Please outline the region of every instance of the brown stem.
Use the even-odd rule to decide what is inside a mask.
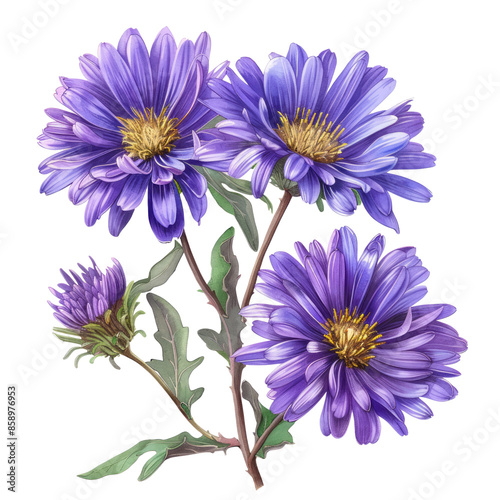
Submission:
[[[231,389],[233,396],[233,401],[235,409],[238,438],[240,442],[242,452],[246,462],[250,453],[249,445],[247,437],[246,426],[244,415],[243,404],[241,394],[242,371],[245,366],[235,361],[234,358],[230,358],[230,370],[232,378],[232,384]]]
[[[233,395],[233,400],[235,411],[238,439],[240,443],[240,448],[244,457],[246,464],[248,468],[247,471],[253,479],[256,490],[264,485],[261,475],[255,460],[250,460],[250,450],[247,435],[241,390],[242,372],[245,365],[242,364],[235,361],[234,358],[230,358],[230,367],[232,378],[232,384],[231,388]]]
[[[243,405],[241,394],[241,378],[244,365],[236,362],[230,357],[230,362],[232,382],[231,389],[232,391],[238,437],[240,443],[240,447],[249,473],[253,479],[256,489],[260,488],[263,484],[262,478],[255,462],[251,468],[248,464],[248,459],[250,452],[244,416]],[[225,318],[226,314],[215,293],[208,285],[203,277],[194,257],[184,231],[181,236],[181,241],[186,258],[196,280],[202,290],[208,299],[210,304],[214,306],[221,318]]]
[[[256,259],[247,287],[242,304],[242,308],[249,305],[264,258],[274,235],[281,220],[292,198],[291,194],[285,190],[279,205],[274,215]],[[283,419],[283,414],[276,417],[257,442],[251,452],[246,454],[246,461],[249,473],[254,480],[255,488],[258,489],[264,485],[256,461],[256,455],[269,435],[274,429]],[[242,431],[246,439],[246,433],[241,394],[241,388],[236,393],[234,390],[234,381],[237,380],[239,389],[241,385],[241,377],[244,366],[231,360],[231,370],[233,374],[233,396],[235,403],[235,408],[241,407],[241,421]],[[248,439],[242,440],[239,428],[238,435],[240,440],[242,452],[244,445],[249,452]]]
[[[278,415],[256,444],[251,453],[250,451],[246,429],[241,391],[242,372],[244,365],[231,358],[230,363],[232,382],[233,403],[234,403],[238,437],[241,450],[248,468],[248,472],[254,480],[255,488],[258,489],[264,485],[256,461],[256,455],[267,437],[281,421],[284,415]],[[256,259],[243,300],[242,308],[248,305],[251,299],[262,263],[272,239],[283,216],[292,198],[291,194],[285,190],[279,206],[274,215]],[[226,314],[215,293],[209,288],[200,271],[195,260],[185,233],[184,231],[181,236],[181,242],[187,259],[195,278],[211,304],[215,307],[221,317],[225,318]]]
[[[279,224],[293,196],[289,192],[285,190],[283,196],[271,222],[263,242],[256,259],[246,290],[241,307],[245,307],[249,304],[253,294],[259,271],[268,248]]]
[[[155,379],[165,391],[174,403],[179,410],[192,426],[197,430],[203,435],[208,438],[215,441],[219,441],[218,438],[202,428],[196,423],[194,419],[190,418],[186,413],[182,407],[181,403],[174,394],[157,372],[147,365],[142,359],[136,356],[129,348],[123,352],[123,355],[128,358],[137,363],[155,378]]]
[[[252,478],[254,482],[255,489],[257,490],[264,486],[263,480],[257,465],[256,459],[252,461],[247,464],[248,468],[247,472],[249,473]]]
[[[215,308],[220,316],[227,316],[215,293],[208,285],[204,279],[202,274],[197,264],[190,247],[185,231],[184,230],[181,236],[181,241],[184,252],[189,265],[197,282],[204,293],[208,299],[210,304]]]
[[[249,464],[256,459],[256,455],[262,447],[267,439],[271,433],[283,420],[284,412],[275,417],[275,418],[269,426],[255,444],[249,456]]]

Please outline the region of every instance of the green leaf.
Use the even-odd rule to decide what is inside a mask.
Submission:
[[[261,422],[262,416],[262,412],[260,407],[259,396],[257,392],[248,381],[244,380],[242,384],[242,397],[249,402],[253,409],[256,422],[256,431]]]
[[[229,201],[221,195],[213,188],[209,185],[208,184],[208,189],[219,206],[222,208],[228,213],[234,216],[235,212],[233,207]]]
[[[241,194],[252,195],[251,184],[249,181],[233,178],[224,173],[208,169],[204,167],[196,166],[194,167],[207,179],[208,187],[216,202],[227,212],[234,216],[236,220],[243,232],[248,243],[252,250],[257,251],[259,246],[259,237],[251,202]],[[268,198],[264,196],[260,199],[265,202],[272,212],[272,205]],[[224,185],[233,190],[233,192],[225,188]]]
[[[362,203],[362,201],[360,196],[357,190],[356,189],[352,189],[353,192],[356,198],[357,204],[359,207]]]
[[[293,438],[289,432],[289,430],[295,422],[289,422],[282,420],[270,434],[257,454],[260,458],[266,458],[266,456],[269,451],[279,449],[283,447],[287,444],[293,444]],[[256,431],[259,438],[269,426],[277,415],[272,412],[261,404],[260,407],[262,414],[262,419]]]
[[[189,329],[183,326],[178,312],[167,301],[152,293],[148,293],[147,299],[153,311],[158,330],[153,337],[161,344],[163,353],[163,360],[154,359],[147,363],[152,368],[159,374],[181,403],[186,414],[191,418],[191,405],[200,398],[204,391],[204,388],[191,389],[189,385],[189,378],[193,370],[201,364],[204,358],[200,357],[192,361],[187,361],[187,348]]]
[[[242,385],[242,397],[250,403],[254,411],[256,422],[256,441],[259,439],[277,416],[259,402],[257,393],[250,383],[244,381]],[[266,458],[267,453],[272,450],[280,449],[287,444],[293,444],[293,438],[289,432],[294,422],[289,422],[282,420],[270,434],[256,455],[261,458]]]
[[[249,196],[253,196],[252,186],[250,181],[242,179],[238,179],[221,172],[216,172],[217,174],[221,174],[221,181],[231,189],[239,193],[244,194]],[[273,212],[273,206],[270,200],[264,195],[259,199],[265,203],[270,211]]]
[[[215,244],[212,250],[211,257],[211,278],[208,283],[208,285],[215,293],[224,310],[226,310],[226,305],[228,298],[228,293],[224,290],[224,286],[223,282],[224,278],[228,273],[231,267],[231,265],[222,253],[222,247],[228,240],[232,240],[234,237],[234,228],[232,227],[225,231]]]
[[[184,432],[174,437],[166,440],[149,440],[141,441],[128,450],[105,462],[86,473],[78,475],[83,479],[94,480],[111,475],[120,474],[129,468],[137,461],[139,457],[146,453],[151,452],[156,453],[145,464],[138,479],[141,481],[150,477],[167,459],[200,453],[212,453],[220,450],[224,451],[229,445],[211,440],[203,436],[198,438],[193,437],[188,432]]]
[[[54,334],[56,337],[62,341],[76,344],[81,345],[83,344],[83,340],[81,338],[77,337],[72,337],[61,335],[57,333],[54,333]],[[54,329],[54,332],[57,330],[55,329]]]
[[[151,268],[148,278],[143,279],[134,283],[131,290],[130,295],[132,300],[137,298],[138,296],[164,284],[173,275],[184,252],[182,246],[176,241],[173,250]]]
[[[222,337],[222,333],[225,327],[221,326],[221,333],[217,332],[211,329],[202,329],[197,332],[199,336],[205,343],[209,349],[214,351],[221,355],[229,364],[230,358],[226,351],[229,350],[227,346],[224,345]]]
[[[240,334],[245,326],[242,318],[239,314],[240,308],[236,292],[236,287],[239,276],[239,267],[237,259],[233,252],[232,247],[234,232],[234,228],[229,228],[217,241],[212,252],[212,274],[209,283],[210,288],[215,292],[226,314],[221,319],[221,328],[220,333],[210,329],[203,329],[198,331],[199,336],[206,344],[208,348],[217,352],[227,360],[238,349],[242,346]]]

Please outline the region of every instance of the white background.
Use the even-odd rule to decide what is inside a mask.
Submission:
[[[51,14],[44,16],[40,1],[7,2],[3,7],[1,48],[3,53],[2,87],[1,244],[2,399],[9,383],[18,386],[18,498],[25,499],[196,498],[234,500],[314,497],[389,500],[497,498],[500,425],[498,299],[498,158],[500,89],[498,13],[491,1],[424,0],[328,1],[201,0],[180,2],[151,0],[131,1],[53,0]],[[227,58],[233,63],[245,54],[264,66],[269,52],[286,53],[289,43],[298,42],[312,55],[328,47],[338,53],[341,68],[356,49],[368,49],[372,63],[387,66],[398,84],[387,105],[414,97],[414,107],[426,118],[426,127],[419,139],[438,157],[437,168],[411,175],[431,189],[435,198],[426,206],[395,198],[395,211],[402,229],[400,236],[378,224],[361,209],[348,219],[294,200],[270,249],[293,251],[293,242],[317,239],[325,245],[333,229],[349,223],[364,246],[378,231],[387,236],[387,249],[414,244],[430,272],[428,302],[451,302],[459,311],[449,320],[469,342],[469,349],[458,367],[463,375],[454,381],[461,394],[451,403],[431,403],[436,416],[427,422],[408,418],[409,436],[401,438],[385,424],[377,445],[358,446],[352,428],[342,440],[324,437],[319,430],[319,405],[292,428],[296,445],[273,453],[260,466],[267,486],[255,494],[239,451],[169,460],[147,482],[136,482],[144,457],[124,474],[89,483],[75,477],[145,438],[167,438],[187,428],[184,421],[147,373],[123,358],[119,372],[102,359],[90,366],[85,357],[78,370],[61,358],[67,348],[51,337],[52,319],[47,288],[60,282],[58,268],[71,268],[93,255],[104,269],[113,256],[120,259],[130,280],[140,279],[173,245],[159,245],[149,228],[145,206],[141,207],[118,239],[107,234],[107,215],[91,229],[83,224],[83,207],[72,207],[65,191],[47,198],[38,193],[43,177],[37,173],[38,164],[48,153],[37,146],[36,137],[47,122],[43,109],[59,105],[52,96],[60,75],[79,78],[78,55],[95,52],[100,41],[116,43],[126,27],[138,27],[149,46],[162,26],[168,25],[177,38],[194,38],[205,29],[213,36],[212,66]],[[228,374],[219,355],[206,351],[196,334],[198,328],[219,326],[215,312],[208,309],[184,261],[161,293],[178,308],[191,332],[190,359],[205,354],[205,363],[191,376],[192,387],[205,386],[205,395],[194,407],[194,415],[203,426],[227,436],[235,435]],[[200,228],[191,219],[186,228],[205,275],[209,273],[209,248],[234,219],[211,203]],[[135,351],[145,359],[161,356],[151,321],[140,322],[150,335],[135,340]],[[238,230],[235,246],[241,265],[241,287],[246,283],[254,256]],[[244,374],[264,397],[266,368],[247,368]],[[262,236],[271,216],[262,202],[253,203]],[[7,447],[1,446],[0,461],[6,471]],[[271,188],[267,193],[276,205],[280,194]],[[258,340],[248,329],[245,341]],[[3,472],[0,490],[8,489]],[[28,22],[40,25],[27,33]]]

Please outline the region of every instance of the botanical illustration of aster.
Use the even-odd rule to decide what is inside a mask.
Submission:
[[[201,101],[227,120],[219,122],[211,135],[213,140],[202,144],[196,151],[199,159],[213,165],[225,165],[231,176],[240,177],[252,169],[252,189],[255,197],[261,197],[270,181],[280,188],[298,193],[306,203],[314,203],[324,198],[333,211],[343,215],[353,214],[358,204],[356,194],[369,213],[379,223],[400,231],[393,209],[389,192],[416,202],[428,202],[432,195],[426,187],[403,176],[406,170],[434,167],[435,159],[412,139],[423,129],[423,119],[419,113],[410,111],[409,100],[384,111],[374,111],[392,93],[396,82],[391,78],[386,78],[387,69],[380,66],[369,67],[369,55],[364,51],[355,55],[335,79],[337,60],[333,52],[326,50],[315,56],[308,56],[301,46],[292,44],[286,57],[271,53],[271,60],[263,71],[247,56],[235,63],[241,77],[229,68],[227,74],[230,81],[214,80],[208,86],[218,95]],[[397,176],[391,171],[403,171]]]
[[[51,108],[45,111],[52,120],[39,137],[40,144],[47,149],[61,150],[42,162],[39,169],[42,174],[50,174],[41,187],[41,192],[49,195],[69,187],[69,198],[73,204],[86,203],[85,222],[90,227],[109,210],[109,232],[115,236],[119,235],[146,194],[151,228],[158,239],[164,242],[180,236],[184,227],[184,213],[180,194],[184,196],[194,219],[199,222],[207,210],[206,179],[193,168],[193,138],[192,133],[209,122],[217,115],[199,102],[200,97],[210,98],[215,94],[206,86],[209,81],[224,76],[226,63],[209,72],[210,37],[203,32],[195,42],[184,39],[177,45],[169,29],[164,27],[158,35],[149,52],[137,29],[128,29],[122,36],[116,48],[109,43],[101,43],[97,57],[89,54],[80,57],[80,66],[85,79],[63,78],[54,97],[70,110]]]
[[[396,249],[383,257],[384,237],[376,236],[358,258],[357,237],[348,227],[334,232],[326,250],[316,240],[307,248],[299,242],[295,245],[300,261],[282,251],[271,255],[272,270],[262,270],[259,274],[262,281],[255,289],[278,304],[252,304],[242,310],[241,315],[266,319],[253,322],[253,331],[266,341],[241,348],[236,354],[236,361],[252,365],[279,365],[266,379],[272,404],[270,410],[289,421],[297,421],[325,397],[320,423],[323,434],[342,438],[353,418],[357,442],[361,444],[376,443],[381,433],[380,419],[386,420],[400,435],[407,435],[404,413],[423,420],[434,415],[422,398],[440,401],[452,400],[458,392],[446,379],[460,374],[448,365],[458,362],[468,345],[452,327],[440,321],[454,313],[455,308],[446,304],[416,305],[426,294],[427,290],[422,284],[430,274],[410,247]]]
[[[54,328],[55,336],[72,345],[64,359],[76,351],[75,367],[83,356],[108,359],[116,369],[118,356],[135,362],[157,382],[197,434],[184,431],[174,436],[146,439],[79,476],[90,481],[124,472],[144,454],[152,452],[138,477],[142,482],[156,472],[166,461],[177,457],[238,448],[256,489],[264,485],[257,460],[294,441],[289,429],[322,400],[321,430],[326,436],[343,437],[353,419],[356,439],[361,445],[379,441],[383,419],[401,435],[408,434],[404,415],[425,419],[433,416],[426,400],[445,401],[453,399],[458,392],[446,379],[460,375],[452,366],[468,346],[454,328],[441,321],[454,313],[455,307],[445,304],[421,305],[427,290],[422,284],[429,275],[412,246],[397,249],[383,256],[385,237],[377,235],[359,256],[357,236],[347,227],[334,231],[327,249],[315,241],[308,247],[296,242],[297,259],[282,251],[270,256],[273,269],[261,269],[268,249],[291,200],[296,196],[323,209],[323,200],[339,215],[352,215],[360,203],[377,222],[399,231],[390,193],[421,203],[431,200],[430,190],[405,176],[405,171],[433,167],[436,159],[413,140],[423,128],[423,118],[406,101],[388,109],[379,109],[396,85],[383,66],[370,67],[367,52],[359,52],[336,77],[336,55],[328,49],[310,58],[299,45],[292,44],[286,57],[274,53],[263,72],[249,57],[235,63],[240,76],[225,63],[209,71],[210,37],[203,32],[195,42],[184,39],[177,44],[168,28],[163,28],[149,51],[137,29],[127,29],[116,47],[102,42],[97,56],[86,54],[79,59],[84,79],[63,78],[55,98],[67,109],[51,108],[45,111],[52,120],[39,138],[42,147],[57,151],[40,164],[39,171],[46,176],[40,191],[48,195],[67,189],[72,204],[86,204],[85,223],[91,227],[107,211],[110,235],[118,236],[147,195],[150,228],[161,243],[176,240],[168,254],[150,268],[148,277],[127,283],[123,268],[116,259],[103,273],[91,257],[91,267],[79,266],[79,271],[61,271],[65,281],[50,290],[58,302],[50,304],[63,327]],[[166,284],[184,257],[198,287],[217,314],[218,326],[197,330],[198,338],[227,366],[237,434],[229,439],[196,423],[193,407],[206,389],[191,386],[191,375],[205,358],[188,359],[190,332],[174,305],[152,291]],[[240,302],[240,265],[233,249],[235,230],[230,226],[210,247],[210,279],[206,279],[185,234],[184,202],[198,224],[207,210],[207,189],[222,210],[234,216],[251,249],[257,253]],[[146,332],[135,329],[140,297],[145,297],[155,322],[156,356],[145,362],[130,349],[133,338]],[[283,192],[261,244],[251,201],[260,197],[272,211],[272,203],[263,195],[270,182]],[[268,409],[242,374],[246,365],[278,365],[266,379],[272,404]],[[244,347],[241,333],[248,325],[247,318],[256,318],[251,329],[266,341]],[[244,405],[252,407],[255,424],[252,441]],[[267,296],[273,303],[253,303],[255,290]],[[240,179],[251,171],[251,181]]]

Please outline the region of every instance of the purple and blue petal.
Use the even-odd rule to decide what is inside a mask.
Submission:
[[[356,236],[348,227],[334,231],[326,250],[316,240],[307,248],[297,241],[296,248],[300,261],[283,251],[270,256],[273,270],[261,270],[259,274],[264,283],[258,284],[256,290],[265,293],[275,304],[253,304],[241,310],[243,317],[266,318],[254,321],[253,332],[267,340],[262,343],[244,347],[235,353],[236,361],[248,364],[278,365],[266,379],[272,404],[270,409],[276,413],[284,412],[284,420],[295,421],[301,418],[325,397],[319,423],[322,434],[342,437],[353,419],[356,439],[361,444],[376,443],[380,436],[382,418],[401,436],[408,435],[404,414],[423,419],[431,418],[432,412],[422,398],[446,402],[457,395],[457,391],[446,379],[459,376],[459,372],[450,366],[458,362],[467,345],[454,328],[440,321],[454,313],[454,307],[445,304],[415,305],[426,293],[426,289],[420,285],[429,275],[412,247],[399,248],[382,257],[384,238],[380,235],[373,238],[359,258]],[[349,314],[356,319],[362,314],[366,325],[374,329],[377,341],[370,350],[365,366],[348,364],[338,345],[328,339],[328,332],[342,314]],[[361,335],[352,323],[348,335]]]
[[[184,39],[178,47],[169,29],[163,28],[149,51],[137,29],[129,29],[122,36],[116,48],[107,43],[100,44],[98,57],[87,54],[80,58],[80,66],[85,79],[61,78],[62,87],[56,91],[56,99],[72,111],[51,108],[46,111],[53,122],[49,123],[39,138],[40,144],[46,149],[62,149],[39,166],[40,173],[50,175],[42,184],[41,191],[49,195],[68,187],[71,201],[76,204],[86,202],[85,223],[93,225],[105,212],[109,211],[109,232],[116,237],[130,220],[134,211],[143,201],[147,190],[150,222],[153,231],[161,241],[170,241],[182,233],[184,222],[183,209],[178,189],[178,185],[194,218],[198,223],[206,211],[206,180],[187,163],[195,159],[197,165],[203,165],[203,160],[195,156],[195,132],[215,117],[216,113],[199,101],[212,99],[218,95],[210,88],[221,84],[227,68],[226,62],[211,72],[207,69],[211,38],[203,32],[195,43]],[[168,118],[177,119],[179,137],[168,153],[143,160],[127,153],[122,143],[124,139],[122,119],[134,119],[152,109],[158,117],[165,107]],[[269,179],[268,168],[260,171],[258,178],[263,186]],[[223,164],[214,168],[227,170],[227,165]]]

